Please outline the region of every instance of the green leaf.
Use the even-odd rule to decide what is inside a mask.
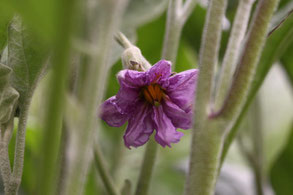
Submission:
[[[292,163],[293,165],[293,125],[292,123],[291,133],[286,146],[281,154],[272,167],[271,171],[270,172],[270,177],[271,183],[276,194],[279,195],[291,195],[292,193],[293,170]]]
[[[282,57],[281,60],[281,64],[282,62],[283,68],[284,68],[291,83],[291,84],[293,88],[293,57],[292,53],[293,49],[293,44],[290,45],[292,46],[290,46]]]
[[[11,17],[7,16],[3,16],[3,14],[1,14],[0,17],[0,55],[5,46],[7,42],[7,31],[9,22],[11,19]]]
[[[10,86],[9,82],[9,78],[11,73],[11,69],[3,64],[0,63],[0,108],[0,124],[4,124],[8,122],[11,117],[12,117],[15,106],[15,104],[19,96],[18,92],[13,88]]]
[[[23,26],[19,17],[14,17],[9,27],[8,32],[8,53],[7,64],[13,71],[11,77],[11,83],[14,88],[19,92],[20,96],[20,102],[22,103],[26,98],[30,98],[37,82],[44,68],[45,57],[47,53],[38,40],[30,34],[29,30],[28,30]]]
[[[225,141],[222,155],[221,160],[223,162],[230,146],[237,132],[243,118],[248,108],[255,96],[257,92],[264,80],[273,63],[277,61],[284,53],[291,43],[293,43],[293,14],[291,14],[283,23],[280,27],[273,32],[268,38],[256,71],[252,86],[249,92],[249,94],[244,107],[241,113],[231,131],[227,136]]]

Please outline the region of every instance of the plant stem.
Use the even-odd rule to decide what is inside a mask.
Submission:
[[[177,53],[182,27],[181,21],[180,21],[178,17],[180,9],[181,9],[181,5],[179,0],[170,0],[169,3],[168,11],[167,12],[166,31],[165,31],[163,47],[162,56],[163,59],[169,60],[175,64],[176,60]]]
[[[165,35],[163,47],[162,54],[161,58],[169,60],[174,63],[176,59],[180,38],[181,32],[184,24],[191,13],[195,5],[195,0],[190,0],[186,1],[182,9],[182,0],[170,0],[168,9]],[[150,140],[146,148],[143,161],[141,168],[140,174],[136,189],[136,195],[141,195],[139,194],[147,195],[150,182],[155,161],[157,150],[157,144],[154,140]],[[183,10],[187,11],[181,14]]]
[[[219,78],[219,81],[217,82],[215,98],[215,110],[219,110],[222,105],[231,83],[232,77],[235,70],[238,57],[241,52],[241,48],[246,31],[248,23],[251,10],[254,0],[240,0],[237,10],[228,44],[223,60]]]
[[[141,167],[140,172],[139,178],[136,189],[135,195],[147,195],[153,170],[153,169],[155,162],[157,150],[158,147],[157,144],[153,138],[151,138],[148,143],[146,149],[144,156],[143,163]]]
[[[180,15],[180,17],[183,23],[185,23],[187,19],[188,19],[194,8],[196,4],[197,0],[186,0],[180,12],[181,17]]]
[[[249,114],[249,118],[251,122],[251,126],[250,130],[252,145],[253,147],[251,153],[252,159],[247,159],[251,161],[250,162],[251,168],[254,174],[255,187],[256,193],[258,195],[263,195],[264,180],[263,161],[264,161],[263,148],[264,134],[263,136],[261,109],[260,101],[259,96],[256,96],[256,97],[253,103],[250,108]]]
[[[16,138],[15,151],[14,158],[13,171],[10,178],[9,185],[7,192],[7,195],[12,195],[17,194],[21,181],[23,169],[24,156],[25,148],[25,138],[26,126],[28,115],[29,108],[30,104],[30,98],[26,98],[27,100],[28,101],[21,105],[24,107],[20,107],[20,113],[18,127]]]
[[[249,31],[247,41],[243,53],[241,57],[239,66],[237,67],[231,88],[224,102],[224,104],[220,110],[216,115],[221,116],[230,121],[230,120],[236,116],[238,116],[241,109],[243,107],[248,94],[248,90],[252,83],[253,78],[265,41],[272,15],[278,4],[279,0],[259,0],[252,22],[252,25]]]
[[[163,49],[162,54],[162,59],[164,59],[169,60],[175,64],[176,62],[176,58],[182,30],[185,23],[187,19],[190,15],[196,3],[196,0],[189,0],[185,2],[183,6],[181,0],[170,0],[167,14],[166,29],[164,37]]]
[[[213,194],[217,173],[218,165],[220,161],[220,155],[222,146],[223,134],[220,130],[220,123],[217,121],[213,121],[208,118],[209,102],[211,97],[211,93],[214,71],[216,65],[218,60],[218,53],[220,42],[222,27],[222,18],[224,17],[227,1],[225,0],[210,0],[209,5],[203,35],[200,53],[200,71],[197,83],[197,90],[195,104],[195,113],[194,124],[192,134],[192,138],[189,169],[186,181],[185,190],[185,195],[209,195]]]
[[[56,173],[59,168],[57,164],[58,160],[58,155],[61,133],[65,96],[68,81],[70,65],[69,62],[69,54],[71,46],[70,43],[70,39],[73,27],[73,18],[75,11],[75,1],[67,0],[61,0],[58,4],[58,9],[59,19],[56,25],[56,33],[54,53],[52,61],[52,76],[50,80],[48,91],[48,100],[46,113],[44,122],[41,152],[41,158],[38,190],[38,194],[55,194],[57,191]]]
[[[127,2],[126,0],[104,0],[99,3],[99,16],[96,22],[96,28],[92,30],[93,41],[97,48],[95,52],[96,54],[90,61],[87,70],[87,76],[83,82],[83,96],[81,96],[80,101],[82,106],[81,113],[82,117],[78,127],[78,138],[75,148],[75,155],[71,165],[67,183],[64,194],[68,194],[73,195],[82,193],[90,161],[89,157],[94,141],[94,122],[96,118],[96,110],[101,103],[104,96],[105,83],[107,79],[109,69],[108,64],[108,60],[114,36],[114,32],[116,31],[119,24],[119,20],[121,17]]]
[[[8,150],[8,146],[13,130],[14,124],[13,126],[14,118],[13,116],[12,118],[9,122],[8,126],[6,126],[2,125],[0,128],[0,170],[1,174],[4,184],[4,189],[5,193],[8,193],[7,189],[8,189],[10,177],[11,177],[11,168],[10,163]]]
[[[94,156],[96,168],[98,169],[98,173],[99,172],[106,189],[109,195],[118,195],[120,194],[118,190],[116,188],[109,172],[106,167],[106,164],[105,159],[104,159],[99,147],[98,148],[97,143],[94,150]]]
[[[243,117],[248,109],[248,108],[255,96],[257,92],[274,62],[284,55],[285,51],[291,51],[289,47],[292,42],[293,44],[293,31],[292,27],[293,23],[293,14],[280,26],[280,28],[272,33],[268,38],[264,51],[262,52],[262,56],[256,71],[255,77],[252,83],[252,86],[249,92],[248,98],[246,99],[244,107],[241,111],[240,115],[237,118],[231,129],[225,139],[225,142],[222,154],[221,162],[222,164],[230,146],[233,140],[237,133]]]

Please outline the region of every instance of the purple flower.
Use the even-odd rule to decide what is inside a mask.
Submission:
[[[120,88],[116,96],[111,97],[103,103],[101,111],[101,117],[109,126],[119,127],[128,121],[128,125],[124,137],[125,145],[129,148],[132,146],[137,147],[143,145],[148,141],[151,134],[156,130],[155,139],[163,147],[167,146],[171,147],[171,143],[178,143],[183,133],[176,131],[177,128],[186,129],[190,129],[192,122],[192,108],[195,92],[195,87],[198,73],[197,69],[188,70],[171,76],[171,63],[162,59],[146,72],[140,72],[132,70],[123,70],[118,73],[117,78],[120,84]]]

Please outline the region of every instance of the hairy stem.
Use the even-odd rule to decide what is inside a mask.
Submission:
[[[96,145],[94,150],[94,154],[95,164],[98,171],[99,172],[106,189],[109,195],[118,195],[120,194],[118,190],[116,188],[109,172],[106,167],[106,163],[104,158],[99,148],[96,143]]]
[[[4,184],[4,189],[5,193],[8,193],[7,189],[8,189],[10,177],[11,177],[11,169],[9,155],[8,150],[8,146],[13,130],[14,124],[13,126],[14,118],[13,116],[12,118],[9,122],[8,126],[4,125],[6,126],[2,125],[0,128],[0,168],[1,176],[3,180]]]
[[[260,0],[258,3],[255,14],[252,21],[252,25],[250,29],[248,34],[248,38],[242,55],[240,59],[240,63],[236,71],[231,88],[224,102],[224,105],[216,115],[221,116],[228,120],[232,119],[235,116],[239,115],[239,113],[244,104],[247,97],[249,87],[251,86],[253,78],[263,47],[264,43],[265,43],[269,25],[272,15],[278,4],[279,0]]]
[[[13,171],[11,177],[10,176],[9,186],[7,191],[7,195],[12,195],[17,194],[21,181],[23,170],[24,155],[25,149],[25,140],[26,126],[28,115],[28,114],[30,103],[30,98],[26,98],[29,99],[28,101],[24,103],[22,107],[20,107],[20,114],[19,118],[18,127],[16,138],[15,150],[14,157]]]
[[[254,0],[240,0],[239,3],[234,21],[228,45],[223,60],[219,78],[219,81],[217,82],[215,98],[215,109],[218,110],[222,105],[231,83],[232,77],[235,70],[238,57],[241,52],[241,48],[242,44],[246,31],[248,23],[251,10]]]
[[[186,181],[185,190],[185,195],[209,195],[213,194],[217,174],[217,170],[222,146],[222,133],[218,130],[219,123],[215,121],[210,121],[208,118],[209,103],[211,96],[211,91],[215,66],[216,66],[218,59],[218,53],[220,42],[222,27],[222,18],[224,17],[227,1],[225,0],[210,0],[203,35],[200,53],[200,71],[197,86],[197,90],[195,104],[195,115],[192,136],[189,170]]]
[[[170,0],[167,15],[166,28],[164,38],[163,48],[162,55],[162,59],[164,59],[169,60],[175,64],[176,62],[176,58],[182,30],[185,23],[187,19],[190,15],[196,3],[196,0],[189,0],[185,2],[183,6],[181,4],[183,3],[179,0]]]
[[[237,133],[242,120],[247,111],[249,106],[254,98],[257,92],[274,62],[284,54],[286,50],[288,51],[290,50],[289,46],[293,41],[293,31],[292,27],[293,23],[293,15],[286,19],[279,29],[275,31],[269,36],[264,50],[260,61],[256,71],[255,77],[253,81],[253,84],[249,92],[248,98],[245,100],[245,104],[240,114],[237,118],[231,129],[225,139],[225,142],[222,154],[221,163],[223,163],[224,159],[233,140]]]
[[[154,139],[152,139],[154,138],[150,139],[147,145],[146,150],[145,152],[142,166],[141,166],[139,178],[136,189],[135,195],[147,195],[153,170],[154,165],[158,146]]]
[[[163,46],[162,57],[164,59],[169,60],[175,64],[176,60],[177,52],[180,38],[182,27],[183,26],[181,22],[178,17],[181,6],[179,1],[177,0],[170,0],[167,15],[166,27]]]
[[[189,166],[189,173],[188,177],[186,181],[185,195],[210,195],[214,194],[214,189],[218,172],[219,165],[223,143],[223,135],[219,128],[218,122],[212,121],[206,121],[204,126],[201,126],[203,130],[195,131],[193,133],[192,145],[191,156],[195,159],[191,159]]]

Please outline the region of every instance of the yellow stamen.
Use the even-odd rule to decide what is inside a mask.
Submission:
[[[159,107],[160,103],[164,97],[165,96],[164,91],[161,87],[160,85],[156,84],[150,84],[142,89],[142,94],[144,98],[147,102],[152,104]]]

